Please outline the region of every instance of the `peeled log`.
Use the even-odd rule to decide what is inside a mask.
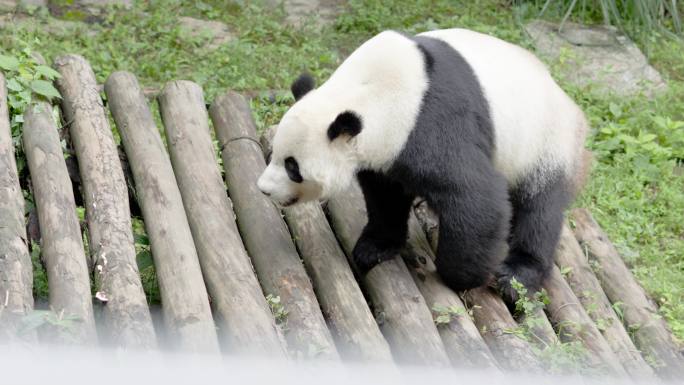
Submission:
[[[35,341],[35,332],[29,332],[19,335],[22,317],[33,311],[34,304],[32,292],[32,261],[28,252],[24,213],[24,200],[17,173],[7,100],[8,95],[4,76],[0,72],[0,252],[0,343],[16,340]]]
[[[547,292],[550,300],[547,306],[547,311],[552,322],[557,327],[561,339],[565,341],[581,341],[588,352],[587,357],[590,367],[606,372],[613,376],[626,377],[626,373],[621,365],[619,360],[598,330],[595,324],[587,314],[577,298],[563,278],[557,266],[553,267],[543,286]]]
[[[636,345],[640,348],[642,352],[656,362],[655,369],[658,375],[667,379],[679,379],[684,372],[684,361],[679,352],[670,331],[654,305],[648,298],[642,287],[638,283],[607,236],[595,221],[586,209],[574,209],[571,214],[575,227],[574,232],[577,239],[588,254],[589,260],[595,262],[598,267],[594,272],[601,283],[603,290],[612,303],[620,303],[623,311],[625,327],[632,330]]]
[[[58,132],[52,116],[51,106],[43,101],[34,106],[28,107],[24,115],[23,142],[31,177],[41,232],[41,244],[42,256],[48,276],[50,306],[60,319],[66,320],[63,327],[57,326],[51,327],[43,336],[52,343],[71,343],[81,345],[94,345],[97,340],[93,312],[89,273],[71,185]]]
[[[374,308],[375,315],[397,361],[406,364],[445,366],[449,365],[449,359],[433,321],[429,308],[409,273],[403,260],[398,256],[391,260],[383,262],[371,269],[366,275],[363,282],[366,291],[369,295]],[[354,246],[366,222],[366,213],[364,201],[358,184],[354,183],[348,190],[329,200],[328,207],[332,226],[349,259]]]
[[[105,86],[110,108],[122,139],[135,181],[137,193],[144,217],[146,230],[149,237],[161,294],[164,320],[173,347],[187,351],[209,353],[219,353],[219,347],[216,332],[197,254],[181,197],[169,159],[145,98],[134,75],[124,72],[114,72],[108,79]]]
[[[264,157],[256,135],[256,129],[249,106],[241,95],[231,92],[217,98],[209,110],[221,146],[226,180],[230,196],[233,201],[239,229],[265,293],[279,296],[284,309],[288,312],[286,338],[292,355],[337,360],[339,356],[322,314],[312,286],[293,243],[286,225],[274,203],[257,189],[256,182],[265,167]]]
[[[453,365],[457,367],[498,368],[496,361],[473,322],[470,318],[465,307],[457,294],[444,285],[436,270],[433,260],[434,256],[425,234],[415,216],[411,214],[409,220],[408,246],[404,258],[417,286],[429,306],[433,307],[438,306],[458,309],[459,314],[452,314],[450,322],[445,325],[438,325],[437,328],[446,350]]]
[[[473,311],[475,324],[482,332],[482,336],[501,367],[507,370],[517,370],[540,371],[542,366],[529,343],[508,332],[519,327],[501,298],[488,288],[483,287],[473,290],[467,291],[464,298],[470,305],[474,305]],[[438,237],[438,227],[439,221],[437,215],[428,207],[426,202],[422,202],[414,208],[414,214],[427,236],[428,241],[433,251],[437,249]],[[543,313],[539,315],[541,322],[533,331],[539,339],[534,340],[536,345],[550,344],[556,340],[552,327]]]
[[[529,343],[509,331],[515,330],[518,326],[500,297],[490,288],[482,287],[464,292],[466,305],[472,308],[475,322],[487,344],[501,366],[505,369],[511,371],[521,371],[542,372],[542,366]]]
[[[653,379],[654,371],[648,366],[631,340],[620,320],[615,313],[598,280],[592,271],[587,259],[568,226],[564,225],[555,257],[557,265],[562,269],[568,269],[568,273],[564,277],[587,312],[599,329],[609,345],[620,361],[625,370],[633,377],[639,379]]]
[[[157,345],[155,333],[138,271],[131,223],[127,188],[113,135],[98,89],[94,73],[86,60],[78,55],[67,55],[57,58],[54,65],[62,77],[55,82],[62,96],[62,109],[69,124],[69,130],[78,161],[85,201],[90,253],[95,266],[95,280],[98,297],[106,303],[102,308],[103,323],[101,328],[103,340],[106,344],[117,347],[139,349],[153,349]]]
[[[166,84],[158,99],[172,163],[192,232],[208,291],[211,297],[219,335],[228,351],[235,353],[264,356],[284,357],[273,316],[262,292],[239,234],[230,202],[218,166],[210,133],[202,88],[198,85],[188,81],[177,81]]]
[[[379,329],[343,252],[318,202],[309,202],[303,204],[295,205],[285,209],[285,218],[311,279],[325,317],[334,335],[338,349],[344,358],[363,362],[384,363],[393,362],[389,346]],[[270,152],[272,138],[275,133],[275,125],[262,135],[261,142],[265,153]]]

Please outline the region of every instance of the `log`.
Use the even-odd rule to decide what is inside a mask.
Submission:
[[[225,348],[232,353],[264,356],[285,357],[272,314],[262,292],[239,234],[230,202],[219,169],[210,133],[202,88],[198,85],[188,81],[177,81],[166,84],[158,99],[172,164],[180,190],[207,287],[211,297],[219,335]]]
[[[530,333],[532,334],[531,343],[535,345],[538,349],[543,350],[551,346],[560,342],[556,333],[543,308],[540,308],[533,311],[534,312],[530,315],[531,321],[529,323]],[[515,314],[514,317],[519,324],[523,324],[528,323],[528,316],[524,314]]]
[[[562,229],[561,236],[555,256],[556,263],[562,271],[567,268],[568,272],[564,278],[602,334],[612,350],[617,356],[621,364],[631,377],[644,380],[653,379],[654,373],[652,369],[645,361],[631,340],[601,287],[600,283],[592,271],[590,266],[571,230],[566,224]]]
[[[207,353],[219,353],[219,347],[216,332],[196,251],[181,197],[171,165],[149,107],[134,75],[126,72],[115,72],[106,80],[105,89],[111,111],[119,131],[133,173],[137,193],[144,217],[146,231],[150,239],[152,253],[160,288],[164,320],[172,347],[187,351]]]
[[[256,182],[265,166],[262,150],[256,138],[256,129],[249,106],[241,95],[230,92],[217,98],[209,110],[221,146],[222,156],[229,193],[233,201],[239,229],[265,293],[280,297],[281,302],[287,312],[287,324],[286,339],[292,355],[335,360],[339,358],[333,339],[327,327],[311,284],[281,214],[272,202],[257,189]]]
[[[374,307],[374,313],[382,331],[389,343],[396,360],[401,363],[410,364],[444,366],[449,365],[449,358],[435,326],[428,306],[413,280],[403,260],[397,255],[394,259],[381,263],[370,270],[363,279],[363,285]],[[350,260],[353,248],[366,222],[367,217],[362,195],[358,184],[354,183],[348,190],[330,199],[327,206],[332,226],[347,256]]]
[[[575,224],[574,234],[588,255],[589,260],[597,265],[595,272],[607,297],[613,304],[620,303],[623,312],[625,327],[633,331],[634,341],[646,357],[654,362],[656,373],[660,376],[667,379],[679,379],[684,372],[684,363],[673,337],[664,320],[658,314],[656,307],[649,299],[644,290],[638,283],[607,236],[595,221],[586,209],[576,209],[571,212],[571,217]]]
[[[378,363],[389,363],[393,361],[389,346],[383,336],[368,306],[344,253],[340,247],[320,205],[318,202],[309,202],[289,207],[284,210],[286,220],[311,280],[325,317],[335,338],[338,351],[347,360]],[[275,133],[274,125],[261,136],[260,140],[265,153],[270,152],[272,138]]]
[[[438,331],[453,365],[457,367],[498,368],[496,361],[470,317],[466,309],[458,295],[446,286],[438,275],[434,261],[434,255],[430,245],[415,215],[411,214],[409,220],[409,231],[406,251],[402,255],[419,290],[435,314],[435,307],[448,308],[453,310],[454,314],[449,314],[450,319],[448,323],[438,326]]]
[[[104,343],[111,346],[134,349],[153,349],[157,346],[155,333],[139,275],[131,223],[127,188],[108,118],[98,91],[95,76],[88,62],[79,55],[66,55],[56,59],[54,66],[62,77],[55,82],[63,98],[61,104],[66,121],[70,121],[69,132],[77,156],[85,200],[86,216],[88,228],[90,254],[95,266],[96,297],[103,301],[101,336]]]
[[[56,314],[59,321],[43,335],[49,342],[84,345],[96,344],[97,337],[95,329],[89,274],[72,188],[64,158],[57,128],[53,119],[51,106],[43,101],[28,108],[24,115],[23,136],[23,143],[30,173],[41,232],[41,242],[42,258],[47,272],[49,289],[49,305]]]
[[[518,338],[513,339],[508,331],[517,329],[519,326],[509,312],[507,307],[499,296],[494,294],[491,290],[483,288],[466,293],[470,301],[479,302],[489,307],[490,314],[486,314],[481,311],[477,311],[478,317],[475,317],[475,324],[481,329],[493,331],[483,336],[487,344],[497,359],[503,358],[503,362],[499,361],[500,365],[509,370],[539,370],[541,365],[530,344]],[[414,205],[413,217],[417,219],[427,237],[426,241],[432,250],[432,258],[436,251],[438,243],[438,231],[439,221],[437,216],[428,206],[426,202],[422,201]],[[531,331],[533,335],[531,341],[540,351],[550,345],[558,342],[553,328],[542,310],[538,310],[534,315],[535,321]],[[508,351],[518,352],[521,356],[519,360],[508,355]],[[524,359],[534,358],[529,364],[525,364]],[[524,323],[524,316],[519,320]],[[476,302],[474,306],[481,306]]]
[[[553,266],[550,274],[545,281],[543,287],[547,292],[550,300],[547,306],[547,313],[558,331],[562,341],[580,341],[587,350],[586,360],[589,368],[600,373],[604,372],[613,376],[626,377],[627,375],[620,362],[609,346],[568,285],[564,280],[557,266]]]
[[[20,335],[21,319],[33,310],[34,304],[32,292],[32,262],[28,250],[24,214],[24,200],[17,173],[7,100],[8,95],[4,76],[0,72],[0,343],[16,340],[34,341],[36,336],[34,332],[27,332]]]
[[[490,287],[481,287],[464,292],[464,298],[467,306],[472,308],[475,324],[481,332],[482,336],[502,368],[509,371],[542,372],[542,366],[530,344],[525,340],[515,335],[512,331],[516,330],[518,326],[500,297]]]

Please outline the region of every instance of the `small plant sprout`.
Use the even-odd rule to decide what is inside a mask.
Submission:
[[[451,321],[457,317],[466,315],[468,313],[465,308],[457,305],[448,306],[444,306],[436,304],[432,308],[434,324],[438,326],[448,325]]]
[[[536,355],[549,372],[557,374],[570,373],[581,371],[586,367],[585,363],[587,356],[586,348],[578,341],[562,342],[560,337],[557,342],[548,343],[534,332],[544,324],[543,310],[550,301],[545,290],[529,295],[526,287],[513,277],[511,284],[516,291],[519,297],[516,303],[515,315],[521,320],[519,326],[515,329],[505,331],[527,341],[535,341],[531,346]],[[558,325],[558,336],[562,333],[564,325]]]
[[[275,296],[272,294],[268,294],[266,297],[267,304],[268,303],[276,321],[276,324],[280,326],[281,328],[285,328],[287,321],[288,311],[284,307],[279,296]]]

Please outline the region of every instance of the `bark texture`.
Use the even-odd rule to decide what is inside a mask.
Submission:
[[[639,379],[652,379],[654,374],[653,370],[645,361],[633,343],[601,287],[600,283],[592,271],[588,261],[569,227],[565,225],[562,230],[559,244],[555,257],[557,265],[562,269],[567,269],[568,271],[564,278],[602,334],[626,371],[633,377]]]
[[[106,80],[105,89],[111,111],[119,131],[134,177],[138,199],[142,209],[146,230],[149,237],[161,294],[164,320],[172,347],[187,351],[209,353],[219,353],[219,347],[216,332],[197,254],[173,170],[146,100],[134,75],[124,72],[115,72]]]
[[[19,334],[21,327],[21,319],[33,310],[32,279],[32,262],[28,250],[24,214],[24,200],[17,172],[9,115],[7,100],[8,95],[4,76],[0,72],[0,343],[19,339],[29,341],[35,340],[35,332],[28,332]]]
[[[345,359],[367,362],[392,362],[392,356],[388,345],[379,329],[343,252],[318,202],[309,202],[284,209],[285,218],[312,282],[325,317],[334,336],[339,351]],[[272,139],[277,127],[273,126],[261,136],[260,141],[265,153],[270,153]]]
[[[48,342],[84,345],[95,345],[97,338],[94,321],[89,273],[71,185],[57,128],[52,115],[51,105],[41,102],[28,108],[24,115],[23,142],[29,168],[41,232],[41,243],[42,257],[48,276],[50,308],[55,312],[55,321],[47,324],[43,336]]]
[[[512,333],[518,326],[500,297],[491,289],[487,287],[476,288],[465,293],[466,305],[472,308],[475,322],[482,335],[498,362],[505,370],[514,371],[524,371],[541,372],[542,366],[529,343]]]
[[[103,302],[101,336],[104,343],[111,346],[138,349],[152,349],[156,347],[156,336],[138,272],[130,215],[127,187],[110,125],[99,93],[95,76],[88,62],[79,55],[67,55],[55,59],[54,68],[63,76],[55,82],[63,98],[61,105],[74,147],[78,161],[85,204],[88,229],[90,254],[95,266],[94,274],[98,299]]]
[[[551,320],[559,331],[560,338],[565,341],[581,341],[587,351],[587,364],[593,369],[615,376],[626,377],[626,373],[615,355],[591,319],[587,314],[579,301],[563,278],[558,268],[554,266],[544,285],[550,299],[547,310]]]
[[[655,305],[650,301],[642,287],[638,283],[607,236],[595,221],[586,209],[577,209],[572,211],[571,216],[576,226],[574,232],[576,237],[588,255],[590,261],[596,264],[595,274],[601,283],[604,292],[613,304],[620,303],[624,318],[625,327],[632,331],[636,344],[644,354],[655,362],[655,369],[658,375],[668,379],[678,379],[684,372],[684,361],[664,320],[658,314]]]
[[[192,232],[206,284],[211,298],[220,338],[228,351],[241,354],[284,357],[284,353],[272,314],[262,292],[239,234],[232,209],[219,169],[209,128],[202,87],[189,81],[173,81],[164,87],[158,99],[172,163]]]
[[[447,366],[450,362],[443,343],[435,326],[428,306],[413,280],[403,260],[398,255],[394,259],[381,263],[370,270],[363,279],[363,285],[370,298],[376,319],[391,347],[396,360],[405,364]],[[328,207],[332,226],[349,259],[354,246],[367,220],[366,212],[361,190],[355,182],[348,190],[329,200]]]
[[[257,189],[256,182],[265,167],[263,152],[256,136],[256,129],[249,106],[241,95],[231,92],[217,98],[209,111],[220,143],[229,193],[233,201],[239,229],[265,293],[279,296],[287,316],[286,337],[289,349],[294,356],[315,357],[335,360],[339,358],[332,336],[327,327],[311,284],[280,212],[270,200]]]
[[[455,367],[498,368],[497,363],[472,320],[458,295],[444,285],[436,270],[433,251],[416,217],[412,214],[409,219],[409,230],[408,247],[403,256],[418,288],[433,312],[433,316],[438,316],[435,308],[448,308],[454,311],[450,316],[450,321],[446,324],[438,325],[438,330],[450,359]]]

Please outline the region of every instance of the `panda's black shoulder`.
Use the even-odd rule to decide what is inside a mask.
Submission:
[[[427,36],[419,35],[412,37],[421,53],[424,60],[424,70],[428,79],[428,86],[423,98],[415,130],[433,130],[437,129],[447,136],[459,136],[460,142],[469,143],[474,143],[482,147],[488,154],[492,153],[494,142],[494,129],[491,117],[490,108],[483,89],[474,70],[463,55],[445,41]]]
[[[413,180],[412,176],[433,174],[436,168],[447,174],[453,169],[456,160],[461,165],[470,164],[481,158],[480,154],[491,160],[494,152],[494,130],[487,100],[474,70],[462,55],[445,41],[431,37],[418,35],[411,38],[424,58],[424,70],[428,83],[423,95],[414,126],[405,145],[390,171],[404,180]],[[469,169],[477,170],[478,165],[473,163]],[[460,154],[461,158],[455,159],[456,154]]]

